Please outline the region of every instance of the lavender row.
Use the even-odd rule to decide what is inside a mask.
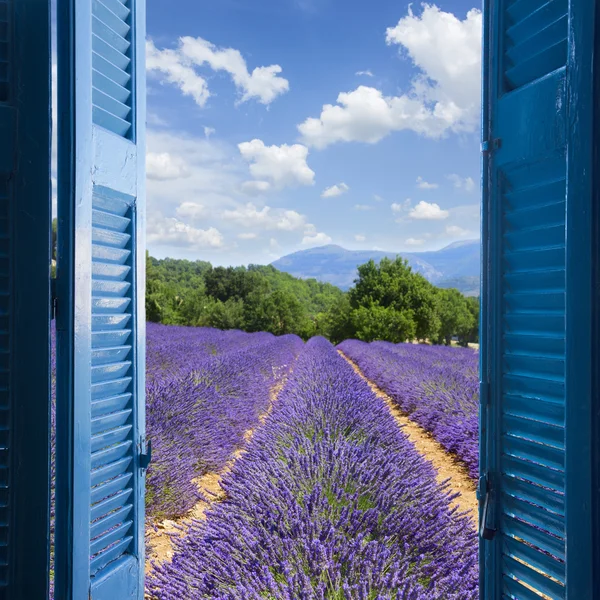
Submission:
[[[155,566],[147,584],[151,597],[161,600],[218,598],[224,600],[256,600],[266,598],[281,600],[356,599],[466,600],[477,597],[477,539],[468,519],[449,509],[450,495],[436,483],[434,469],[417,453],[396,424],[383,402],[323,338],[312,338],[304,348],[267,422],[256,432],[246,454],[238,460],[223,482],[227,498],[208,512],[206,521],[194,523],[186,536],[176,541],[176,552],[171,563]]]
[[[337,347],[358,365],[366,377],[388,394],[410,418],[432,434],[448,452],[455,454],[466,466],[472,479],[478,478],[478,422],[479,400],[478,377],[478,354],[471,349],[382,342],[367,343],[355,340],[346,340]]]
[[[228,349],[216,331],[195,330],[187,331],[183,328],[148,327],[148,366],[146,392],[146,420],[147,434],[153,445],[153,459],[147,474],[146,499],[147,516],[151,519],[177,518],[186,513],[198,500],[197,485],[192,481],[208,472],[221,470],[236,449],[243,444],[244,433],[257,424],[260,416],[269,406],[271,389],[288,371],[303,344],[300,338],[292,335],[279,337],[258,335],[241,350]],[[168,357],[177,368],[165,368],[156,356]],[[206,351],[209,337],[213,348],[219,348],[219,352]],[[232,337],[229,332],[219,332],[223,338]]]
[[[158,372],[167,370],[186,373],[193,369],[195,362],[214,356],[222,355],[229,352],[256,346],[275,339],[274,335],[265,332],[255,333],[249,333],[237,330],[222,331],[217,329],[175,326],[170,326],[153,323],[147,323],[147,378],[153,378]]]

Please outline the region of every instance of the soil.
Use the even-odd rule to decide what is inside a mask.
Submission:
[[[461,494],[452,501],[452,506],[456,506],[459,512],[468,514],[476,529],[478,522],[478,502],[476,496],[476,484],[469,476],[466,467],[461,464],[456,457],[451,455],[435,440],[431,434],[409,419],[400,409],[393,399],[375,384],[366,378],[356,363],[346,356],[342,351],[338,350],[339,353],[368,384],[376,395],[384,400],[394,418],[403,432],[413,444],[416,449],[424,458],[430,462],[436,471],[438,483],[449,481],[448,492]]]

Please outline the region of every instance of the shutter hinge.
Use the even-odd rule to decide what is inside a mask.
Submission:
[[[501,146],[501,138],[494,138],[491,142],[487,140],[483,141],[481,145],[481,152],[485,154],[493,151],[494,150],[498,150]]]
[[[483,503],[483,508],[481,513],[481,517],[479,533],[480,537],[485,540],[491,540],[495,537],[496,529],[490,525],[490,518],[489,507],[490,497],[492,492],[491,487],[489,473],[482,475],[479,479],[477,490],[477,497],[480,503]]]
[[[51,320],[56,318],[57,303],[56,288],[56,279],[51,277],[50,282],[50,316]]]
[[[140,453],[139,460],[139,465],[141,469],[147,469],[151,461],[152,451],[152,441],[148,440],[145,444],[146,448],[144,452]]]

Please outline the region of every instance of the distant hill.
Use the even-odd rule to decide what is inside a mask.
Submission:
[[[376,251],[351,251],[336,245],[329,245],[296,252],[285,256],[271,263],[276,269],[304,279],[314,278],[320,281],[331,283],[346,291],[351,286],[357,275],[357,267],[371,259],[379,262],[384,256],[393,259],[399,254],[408,261],[413,270],[420,273],[432,283],[440,287],[454,287],[467,295],[478,295],[480,275],[480,240],[470,240],[453,243],[439,250],[426,252],[400,253]]]

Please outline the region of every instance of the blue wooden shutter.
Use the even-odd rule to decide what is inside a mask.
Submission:
[[[130,599],[143,597],[144,559],[144,420],[145,318],[144,314],[145,96],[145,0],[58,0],[59,204],[57,294],[58,356],[56,582],[57,598]]]
[[[481,441],[480,518],[481,598],[547,598],[591,599],[591,478],[592,367],[591,362],[591,297],[592,57],[595,2],[587,0],[487,0],[484,15],[483,235],[484,259],[481,334]]]
[[[0,0],[0,599],[19,598],[43,599],[47,596],[49,567],[49,380],[50,282],[50,74],[49,7],[47,0],[16,1]]]

